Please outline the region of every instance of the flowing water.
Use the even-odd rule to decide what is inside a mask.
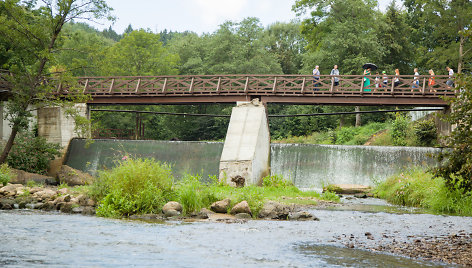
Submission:
[[[355,211],[311,210],[321,221],[298,222],[254,220],[245,223],[187,222],[150,222],[108,219],[86,216],[23,210],[12,211],[0,211],[0,224],[2,228],[0,248],[0,266],[5,267],[127,267],[131,266],[162,267],[440,267],[445,265],[356,249],[347,248],[342,237],[352,237],[360,243],[381,243],[393,238],[399,241],[407,241],[411,235],[446,235],[450,232],[472,229],[472,219],[465,217],[441,216],[418,214],[404,214],[370,213]],[[376,240],[366,239],[365,232],[370,232]]]
[[[294,182],[297,187],[304,188],[320,188],[324,185],[332,183],[341,183],[371,185],[409,166],[430,166],[435,165],[435,160],[428,156],[441,150],[434,148],[412,147],[347,146],[335,145],[308,145],[286,144],[271,144],[271,174],[280,174]],[[67,165],[80,170],[95,174],[97,170],[112,167],[125,156],[151,158],[172,164],[176,178],[186,173],[199,174],[205,177],[218,174],[219,161],[223,147],[223,143],[213,142],[147,141],[123,140],[96,140],[87,147],[85,140],[74,139],[71,143],[66,161]]]

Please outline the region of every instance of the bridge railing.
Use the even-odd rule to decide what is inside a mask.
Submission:
[[[138,95],[142,96],[177,95],[248,95],[329,95],[350,96],[354,95],[369,96],[383,96],[387,95],[419,97],[430,96],[453,96],[455,88],[445,84],[449,79],[447,75],[437,75],[433,78],[427,74],[416,77],[409,75],[402,75],[398,76],[392,75],[385,76],[379,75],[342,75],[336,76],[322,75],[316,80],[310,75],[203,75],[199,76],[185,75],[181,76],[101,77],[82,77],[78,79],[80,86],[84,93],[94,96],[121,96]],[[370,80],[370,85],[366,85],[365,79]]]

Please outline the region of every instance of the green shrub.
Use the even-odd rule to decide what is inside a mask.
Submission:
[[[428,119],[430,120],[423,120],[419,121],[414,124],[414,132],[417,138],[419,145],[424,146],[433,146],[436,144],[437,140],[437,132],[435,123],[433,119]]]
[[[426,208],[438,213],[456,213],[460,215],[468,216],[472,216],[472,192],[466,192],[462,189],[458,188],[452,190],[447,187],[444,179],[440,177],[435,177],[429,172],[425,172],[420,169],[412,169],[393,176],[378,185],[374,191],[378,197],[385,199],[393,204],[420,207]]]
[[[406,138],[409,124],[409,120],[407,116],[399,113],[396,113],[396,117],[392,124],[391,136],[392,136],[393,145],[399,146],[403,146],[407,145]]]
[[[291,181],[287,180],[286,180],[280,175],[270,175],[272,176],[267,176],[262,179],[262,185],[266,187],[284,187],[293,186],[293,184]]]
[[[203,207],[208,207],[214,202],[219,200],[219,199],[214,192],[210,190],[209,185],[201,184],[202,178],[198,175],[190,175],[186,174],[176,185],[174,192],[178,202],[182,205],[184,214],[188,214],[192,212],[200,211]],[[219,183],[213,179],[211,184],[216,186]]]
[[[33,173],[46,174],[49,166],[49,161],[54,160],[56,157],[61,155],[60,151],[61,147],[59,144],[46,142],[46,139],[42,137],[35,137],[32,132],[23,132],[18,135],[7,158],[7,162],[11,167]]]
[[[90,195],[96,199],[99,203],[97,210],[97,215],[109,217],[126,216],[134,214],[159,213],[164,204],[172,194],[172,188],[173,178],[171,169],[169,165],[154,161],[153,159],[128,159],[121,162],[113,169],[100,172],[97,179],[90,189]]]
[[[8,165],[8,164],[5,163],[0,165],[0,184],[4,186],[6,186],[11,179],[13,175],[11,170]]]

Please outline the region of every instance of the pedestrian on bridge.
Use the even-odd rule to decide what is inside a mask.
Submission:
[[[454,84],[453,79],[454,73],[453,69],[448,66],[446,68],[447,72],[448,70],[449,78],[448,76],[449,80],[445,83],[450,87],[453,87]]]
[[[371,91],[370,87],[371,81],[370,83],[370,79],[371,78],[367,77],[371,75],[371,68],[366,68],[368,69],[364,69],[364,86],[363,84],[364,91],[369,92]]]
[[[331,71],[330,75],[334,75],[334,77],[332,77],[332,78],[334,82],[334,86],[338,86],[339,84],[339,73],[338,66],[336,65],[334,65],[333,69]]]
[[[388,75],[387,77],[386,71],[382,71],[383,77],[382,76],[383,80],[383,86],[386,87],[387,87],[388,83]]]
[[[417,68],[414,68],[414,77],[412,87],[412,91],[411,89],[412,93],[415,88],[419,88],[419,73]]]
[[[433,70],[431,68],[429,71],[430,77],[428,82],[429,88],[430,86],[430,91],[432,91],[436,92],[436,90],[431,89],[434,87],[435,83],[435,74]]]
[[[314,86],[314,90],[317,91],[319,90],[319,86],[320,72],[318,64],[317,66],[316,64],[315,69],[313,69]]]
[[[400,80],[399,76],[400,74],[399,69],[395,69],[395,76],[394,83],[394,87],[396,87],[400,85]]]

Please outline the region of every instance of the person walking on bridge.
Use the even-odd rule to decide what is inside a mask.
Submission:
[[[400,74],[399,69],[395,69],[395,74],[394,83],[394,87],[396,87],[400,85],[400,80],[399,76]]]
[[[371,75],[371,68],[366,68],[364,71],[364,82],[363,87],[365,92],[369,92],[371,91],[370,86],[371,84],[370,79],[371,78],[367,77]]]
[[[412,90],[411,91],[413,92],[415,88],[419,88],[419,73],[417,68],[414,68],[414,77],[412,86]]]
[[[449,78],[448,76],[448,81],[445,83],[447,84],[449,88],[454,86],[453,79],[454,73],[453,69],[448,66],[447,65],[446,69],[448,72]]]
[[[319,83],[320,75],[319,66],[317,65],[316,64],[315,69],[313,69],[314,86],[314,90],[316,91],[319,90]]]
[[[333,69],[331,71],[330,75],[331,75],[335,76],[333,77],[332,78],[334,82],[334,86],[338,86],[339,84],[339,73],[338,66],[336,65],[334,65]]]
[[[430,90],[431,91],[437,92],[435,91],[437,90],[433,90],[433,88],[435,84],[435,74],[433,70],[431,68],[429,71],[430,77],[428,83]]]

